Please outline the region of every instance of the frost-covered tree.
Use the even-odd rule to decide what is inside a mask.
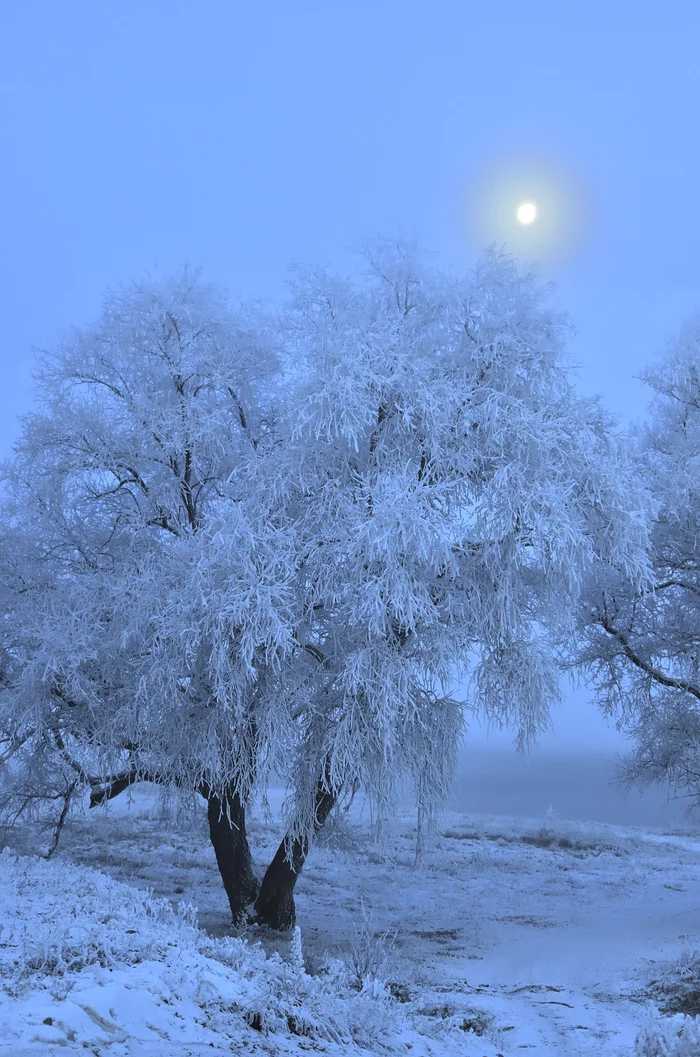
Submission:
[[[365,274],[353,281],[302,270],[277,325],[230,314],[219,294],[184,277],[164,286],[142,285],[108,300],[102,320],[43,362],[40,411],[30,416],[7,480],[8,502],[3,538],[4,672],[0,701],[12,774],[22,789],[59,796],[88,782],[97,802],[146,777],[200,792],[207,798],[212,839],[235,918],[258,891],[245,834],[245,800],[273,769],[290,787],[289,829],[265,875],[255,902],[257,920],[281,928],[294,923],[294,886],[315,832],[344,793],[362,785],[383,815],[390,810],[399,779],[411,778],[423,820],[444,794],[462,724],[462,708],[452,693],[461,676],[472,680],[474,707],[518,725],[523,745],[546,724],[558,673],[548,634],[572,624],[582,582],[594,566],[636,583],[643,577],[646,538],[625,462],[598,404],[574,396],[565,355],[567,323],[550,305],[550,292],[506,257],[488,254],[473,277],[451,280],[430,266],[411,248],[378,241],[367,248]]]
[[[462,723],[462,708],[451,692],[461,677],[472,680],[474,707],[517,726],[523,746],[547,724],[549,704],[557,697],[558,673],[547,631],[571,625],[582,579],[595,562],[637,580],[644,574],[646,534],[624,457],[598,404],[575,396],[565,358],[566,320],[549,306],[550,292],[503,255],[487,254],[473,277],[452,281],[429,267],[412,248],[378,241],[367,248],[367,272],[355,283],[313,271],[299,272],[283,337],[300,374],[292,405],[292,438],[256,468],[267,506],[285,507],[300,536],[299,584],[305,617],[296,634],[306,650],[307,705],[298,712],[296,751],[290,755],[287,780],[294,793],[291,831],[267,873],[255,907],[263,919],[283,926],[294,919],[292,892],[311,832],[322,823],[341,790],[360,784],[377,803],[380,816],[391,807],[399,780],[411,779],[423,818],[446,791]]]
[[[665,354],[643,377],[654,393],[647,424],[635,430],[629,441],[636,460],[639,491],[647,494],[651,540],[651,581],[640,590],[640,584],[601,568],[587,585],[583,600],[579,661],[583,663],[607,713],[617,716],[633,747],[623,766],[623,777],[629,782],[646,783],[663,781],[697,805],[700,796],[700,318],[695,318],[670,342]]]
[[[258,509],[232,481],[242,460],[274,442],[278,362],[264,325],[230,309],[222,292],[186,272],[169,281],[132,286],[108,298],[97,325],[72,334],[54,354],[43,356],[38,379],[38,409],[27,417],[14,461],[6,470],[2,549],[3,677],[0,705],[6,757],[6,803],[12,811],[52,798],[64,813],[72,794],[89,784],[95,804],[144,777],[200,792],[207,799],[211,837],[235,918],[258,891],[245,834],[244,810],[260,758],[256,722],[273,703],[265,696],[265,673],[286,651],[289,636],[284,534],[261,522]]]

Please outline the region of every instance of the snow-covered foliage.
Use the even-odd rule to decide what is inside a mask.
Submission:
[[[350,949],[350,964],[356,985],[360,990],[375,980],[385,980],[388,967],[388,952],[395,938],[388,930],[380,930],[372,915],[361,900],[359,919],[355,922]]]
[[[2,713],[7,753],[13,754],[14,803],[62,802],[62,794],[76,784],[121,772],[146,773],[193,788],[233,780],[245,794],[254,779],[249,709],[253,692],[260,698],[260,670],[283,654],[289,643],[287,540],[266,523],[231,481],[241,458],[273,442],[278,364],[268,328],[246,312],[233,313],[221,292],[186,272],[164,283],[145,283],[109,296],[97,325],[69,337],[55,354],[44,356],[39,375],[40,410],[27,417],[15,460],[5,469],[7,505],[2,527],[3,680]]]
[[[291,965],[277,954],[267,957],[260,947],[234,937],[211,939],[198,929],[191,906],[174,911],[168,902],[111,880],[96,871],[33,858],[18,858],[5,851],[0,857],[0,882],[4,896],[0,910],[0,1013],[4,1039],[15,1053],[54,1053],[52,1046],[103,1053],[118,1043],[128,1053],[192,1052],[187,1044],[215,1053],[232,1052],[265,1037],[267,1052],[289,1053],[298,1051],[334,1053],[404,1052],[407,1044],[419,1055],[446,1053],[446,1049],[421,1036],[379,981],[371,980],[358,992],[341,962],[328,961],[326,969],[313,977],[304,972],[298,933]]]
[[[176,912],[169,902],[110,881],[97,872],[39,858],[14,856],[6,848],[0,857],[0,873],[4,898],[0,955],[3,976],[19,981],[34,974],[62,974],[74,972],[93,964],[104,966],[131,965],[164,957],[170,950],[194,944],[197,933],[195,911],[184,905]]]
[[[288,781],[297,791],[297,818],[310,802],[310,782],[327,767],[328,782],[337,788],[355,778],[374,794],[380,815],[395,800],[395,779],[411,777],[421,806],[429,810],[445,789],[463,714],[450,692],[459,676],[472,676],[473,706],[515,724],[523,745],[546,725],[559,680],[545,629],[569,624],[585,573],[596,562],[638,581],[645,576],[646,526],[630,484],[630,472],[600,407],[573,394],[565,352],[568,323],[550,304],[550,291],[504,256],[488,253],[473,276],[451,280],[429,267],[413,248],[380,242],[367,247],[367,272],[355,283],[310,270],[298,273],[291,310],[284,319],[284,340],[298,366],[299,384],[293,393],[291,442],[271,453],[261,479],[271,505],[284,506],[300,532],[299,580],[304,599],[304,622],[296,633],[308,652],[306,705],[299,714],[303,733]]]
[[[619,716],[633,740],[633,749],[624,767],[628,781],[667,781],[695,804],[700,794],[700,568],[697,551],[700,531],[700,319],[688,322],[656,366],[646,372],[645,379],[654,392],[649,423],[631,438],[636,460],[640,493],[646,489],[650,507],[652,580],[641,591],[638,584],[608,570],[589,585],[584,595],[583,644],[579,658],[586,664],[606,710]]]
[[[662,1017],[655,1013],[650,1016],[649,1022],[639,1034],[635,1042],[634,1057],[696,1057],[700,1052],[700,1024],[696,1018],[679,1014],[672,1017]]]
[[[14,805],[30,806],[33,785],[61,812],[78,785],[146,777],[202,790],[233,789],[243,798],[275,768],[293,789],[292,836],[313,829],[319,783],[335,796],[359,783],[372,795],[380,816],[392,808],[398,780],[412,780],[422,817],[438,803],[450,777],[464,711],[453,695],[456,677],[473,676],[473,707],[516,724],[523,745],[545,726],[558,677],[547,633],[570,625],[584,577],[594,565],[636,584],[645,578],[645,522],[630,486],[629,471],[600,406],[574,395],[565,354],[568,324],[550,304],[551,292],[501,254],[488,253],[473,276],[455,280],[439,273],[412,247],[376,241],[366,248],[366,274],[354,281],[302,269],[278,321],[229,310],[221,293],[186,274],[164,284],[145,283],[108,298],[100,321],[45,358],[40,375],[41,410],[27,418],[16,458],[7,471],[8,511],[2,538],[3,678],[0,706]]]

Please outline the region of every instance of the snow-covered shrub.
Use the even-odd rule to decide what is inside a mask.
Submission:
[[[350,947],[349,960],[353,983],[359,991],[372,986],[377,982],[382,985],[386,979],[389,953],[395,938],[389,931],[379,931],[372,915],[361,900],[359,923],[354,923],[354,932]]]
[[[700,1015],[700,950],[686,950],[680,956],[657,969],[655,980],[651,982],[646,992],[664,1014],[687,1014],[695,1016]]]
[[[197,935],[196,916],[193,908],[182,904],[176,909],[166,900],[112,881],[98,872],[38,858],[14,856],[7,848],[0,856],[0,887],[4,894],[0,951],[0,976],[10,976],[17,980],[36,974],[65,974],[96,963],[101,966],[128,965],[164,957],[170,950],[193,944]]]
[[[700,1023],[698,1019],[680,1014],[670,1017],[664,1017],[654,1013],[638,1035],[635,1042],[634,1057],[697,1057],[700,1052]]]
[[[295,934],[289,959],[266,955],[261,946],[237,937],[211,938],[197,928],[193,909],[171,905],[89,869],[53,860],[16,856],[5,850],[0,858],[0,1019],[19,1025],[34,996],[62,1023],[75,1023],[76,1043],[86,1043],[102,1030],[86,1020],[76,994],[84,993],[109,995],[109,1020],[115,1031],[131,1032],[135,1010],[132,997],[136,988],[145,1024],[167,1022],[169,1031],[181,1030],[185,1019],[199,1041],[233,1039],[233,1052],[239,1052],[238,1043],[251,1030],[283,1037],[304,1036],[310,1049],[336,1044],[344,1052],[357,1045],[375,1053],[403,1050],[406,1040],[416,1047],[424,1028],[411,1024],[409,1013],[372,977],[359,992],[349,966],[328,960],[324,971],[312,977],[304,969],[300,933]],[[27,1033],[37,1032],[28,1019]],[[365,936],[373,935],[369,919]],[[365,966],[379,967],[371,958]]]
[[[289,960],[293,971],[299,975],[303,974],[305,971],[304,957],[302,943],[301,930],[298,925],[294,927],[290,949],[290,956]]]

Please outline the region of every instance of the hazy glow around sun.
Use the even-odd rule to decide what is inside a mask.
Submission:
[[[587,240],[595,219],[592,213],[593,202],[580,174],[554,157],[506,153],[492,158],[481,171],[470,175],[466,191],[464,233],[471,252],[478,253],[486,246],[496,243],[519,260],[535,261],[544,268],[570,259],[579,252]]]
[[[524,202],[519,205],[517,211],[517,218],[520,223],[527,225],[532,223],[537,218],[537,208],[533,202]]]

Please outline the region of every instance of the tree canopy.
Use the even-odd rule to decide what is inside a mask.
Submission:
[[[647,527],[631,464],[598,402],[576,396],[566,355],[568,320],[551,305],[552,291],[504,255],[488,253],[469,277],[444,276],[411,245],[377,241],[367,245],[361,275],[347,279],[311,269],[297,270],[286,305],[276,312],[230,308],[224,293],[186,272],[166,282],[137,284],[108,297],[100,320],[43,358],[38,379],[40,409],[27,417],[15,457],[5,470],[6,514],[2,524],[3,678],[0,700],[8,788],[20,808],[36,801],[37,789],[60,805],[84,785],[109,796],[138,778],[150,778],[242,804],[275,773],[291,790],[288,843],[303,846],[344,791],[361,784],[383,812],[390,809],[397,781],[410,777],[422,812],[432,810],[446,790],[465,712],[456,688],[469,681],[471,707],[516,724],[523,746],[546,724],[559,679],[551,636],[574,625],[582,586],[593,574],[639,585],[646,576]]]

